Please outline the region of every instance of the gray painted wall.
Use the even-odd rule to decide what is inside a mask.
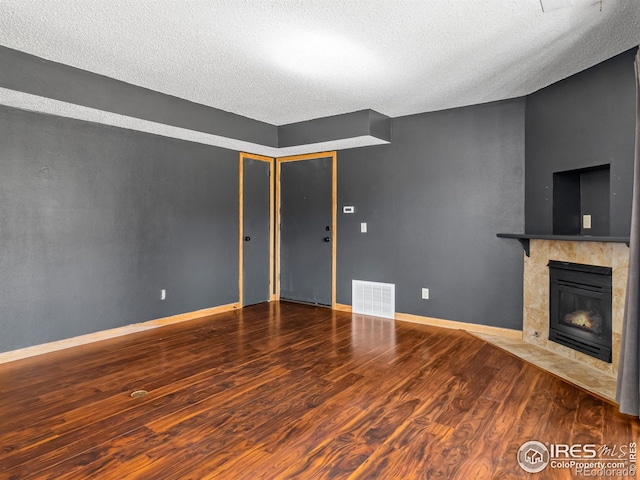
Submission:
[[[129,324],[238,301],[238,153],[228,150],[96,124],[0,107],[0,333],[0,352]],[[168,291],[166,301],[159,300],[162,287]]]
[[[351,305],[351,279],[396,283],[396,310],[400,312],[472,323],[518,329],[522,328],[522,292],[523,252],[519,242],[495,237],[498,232],[521,231],[524,224],[524,99],[507,101],[392,119],[393,144],[338,151],[338,235],[337,302]],[[431,300],[421,300],[421,287],[430,288]],[[355,205],[355,214],[341,214],[343,205]],[[368,222],[368,233],[360,233],[360,222]]]
[[[525,232],[531,234],[552,234],[553,173],[606,164],[610,164],[610,236],[629,236],[630,229],[635,123],[634,56],[635,48],[528,96],[526,102],[526,219]]]

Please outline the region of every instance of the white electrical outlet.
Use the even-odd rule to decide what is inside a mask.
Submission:
[[[429,298],[429,289],[427,288],[422,288],[422,299],[424,299],[428,300]]]
[[[367,233],[367,223],[363,222],[360,225],[361,229],[361,233]]]
[[[165,300],[166,298],[166,290],[164,289],[161,290],[160,298],[161,300]]]
[[[591,229],[591,215],[585,214],[587,215],[583,215],[583,228],[586,229]]]

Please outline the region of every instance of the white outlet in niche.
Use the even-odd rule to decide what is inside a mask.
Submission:
[[[587,214],[586,214],[584,215],[583,216],[583,228],[586,229],[591,229],[591,215]]]

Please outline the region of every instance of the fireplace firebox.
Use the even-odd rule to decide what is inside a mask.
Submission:
[[[612,268],[579,264],[551,260],[548,265],[550,277],[550,286],[549,339],[555,342],[607,362],[611,364],[612,336]]]

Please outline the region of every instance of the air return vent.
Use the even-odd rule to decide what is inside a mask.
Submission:
[[[393,284],[355,280],[352,280],[352,313],[369,315],[393,319],[395,315],[395,285]]]

